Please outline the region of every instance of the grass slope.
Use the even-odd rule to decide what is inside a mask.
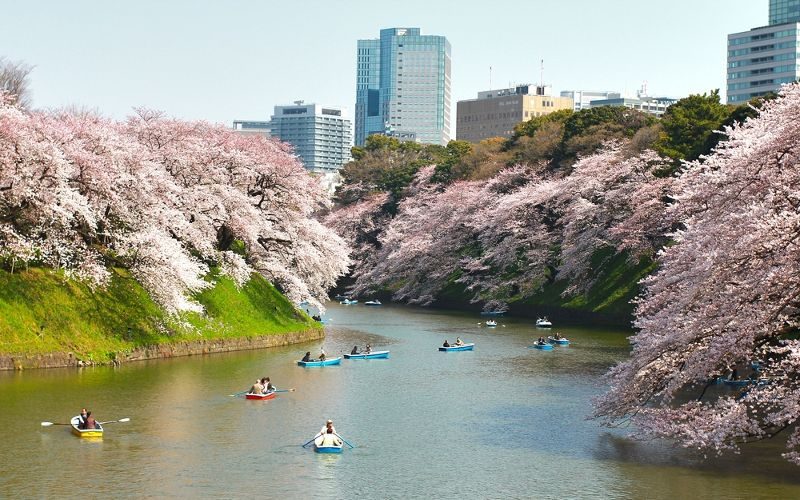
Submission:
[[[628,324],[632,317],[634,307],[630,302],[639,292],[638,282],[655,270],[655,264],[651,259],[645,258],[633,263],[625,253],[615,254],[612,248],[595,252],[592,258],[592,274],[594,281],[586,293],[568,296],[561,296],[569,284],[565,281],[555,281],[544,285],[541,290],[531,295],[519,296],[509,301],[512,311],[518,313],[541,313],[542,305],[546,308],[558,308],[584,312],[600,315],[620,324]],[[438,294],[440,303],[450,306],[469,303],[472,296],[461,284],[454,282],[459,278],[459,273],[454,273],[446,287]]]
[[[298,310],[268,282],[258,275],[238,291],[231,279],[214,276],[218,284],[198,294],[197,300],[206,307],[206,314],[187,313],[178,318],[167,316],[141,286],[123,269],[116,269],[108,288],[93,290],[85,284],[66,279],[61,273],[46,269],[32,268],[27,271],[11,273],[0,270],[0,354],[34,354],[71,351],[79,358],[102,362],[113,359],[116,352],[125,352],[141,346],[189,340],[247,337],[303,331],[320,326]]]

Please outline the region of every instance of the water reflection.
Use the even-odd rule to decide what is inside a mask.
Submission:
[[[0,373],[0,423],[21,429],[7,436],[0,490],[9,497],[74,497],[90,492],[93,496],[220,497],[405,498],[493,497],[498,498],[671,498],[689,496],[800,497],[797,469],[781,460],[779,443],[758,443],[740,454],[708,458],[663,442],[636,442],[587,418],[591,399],[603,391],[602,373],[627,354],[627,332],[577,327],[557,328],[574,343],[545,353],[526,348],[540,334],[529,321],[505,317],[497,329],[482,328],[476,315],[391,306],[376,308],[330,305],[327,315],[333,319],[326,340],[274,349],[136,363],[118,367]],[[40,428],[39,421],[68,419],[82,407],[92,408],[102,421],[131,416],[130,424],[108,424],[104,441],[92,444],[71,436],[67,428]],[[340,366],[310,370],[295,365],[304,352],[324,348],[330,356],[367,344],[392,351],[389,360],[346,361]],[[330,417],[340,434],[357,447],[337,455],[318,454],[302,446]],[[279,388],[297,388],[268,401],[251,401],[227,395],[247,389],[256,377],[269,376]],[[445,338],[458,337],[477,344],[474,352],[440,353],[437,348]],[[83,475],[86,466],[97,474]]]

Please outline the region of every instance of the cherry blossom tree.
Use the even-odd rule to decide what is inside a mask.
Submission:
[[[0,256],[11,262],[32,262],[62,269],[68,274],[101,287],[109,280],[108,264],[125,265],[161,305],[171,312],[201,309],[191,298],[192,294],[211,285],[205,278],[213,265],[242,285],[257,271],[270,280],[293,301],[308,300],[318,303],[348,266],[347,250],[342,240],[316,220],[312,214],[328,205],[327,197],[287,148],[278,142],[262,138],[240,136],[217,125],[166,119],[158,113],[142,110],[122,124],[88,113],[26,113],[6,102],[0,105]]]
[[[597,402],[597,415],[612,423],[630,419],[642,435],[674,438],[686,446],[719,451],[738,448],[742,442],[776,436],[786,428],[787,459],[800,465],[800,429],[796,425],[800,412],[800,343],[797,339],[800,290],[800,170],[800,128],[796,119],[800,108],[800,86],[785,86],[778,100],[765,104],[758,117],[724,131],[728,137],[709,157],[688,164],[674,186],[675,202],[668,212],[682,225],[672,236],[675,242],[659,254],[660,270],[644,281],[645,291],[637,304],[632,356],[609,371],[610,391]],[[735,371],[752,377],[753,382],[736,391],[717,391],[711,384],[714,379]]]

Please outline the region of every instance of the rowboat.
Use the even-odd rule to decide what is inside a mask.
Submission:
[[[533,344],[535,345],[529,346],[529,348],[533,348],[543,350],[553,350],[553,345],[546,343],[542,344],[538,343]]]
[[[568,339],[564,338],[557,338],[550,336],[549,335],[547,339],[550,344],[564,345],[569,345],[570,341]]]
[[[340,302],[340,304],[345,305],[353,305],[358,304],[358,300],[344,299],[344,300]]]
[[[755,382],[754,380],[748,379],[736,379],[736,380],[728,378],[723,378],[725,379],[720,379],[725,385],[735,387],[743,387]]]
[[[375,299],[377,300],[371,300],[364,303],[364,305],[369,306],[381,306],[382,304],[379,300]]]
[[[337,365],[341,363],[342,357],[337,357],[335,358],[331,358],[324,361],[315,360],[311,361],[297,361],[298,366],[311,367],[317,367]]]
[[[324,436],[321,435],[314,440],[314,448],[315,452],[320,453],[341,453],[342,451],[343,443],[339,440],[340,444],[336,445],[332,445],[322,446],[324,440]]]
[[[345,359],[381,359],[389,357],[389,351],[374,351],[370,353],[348,354],[344,354]]]
[[[495,327],[497,326],[497,322],[493,320],[487,320],[484,324],[488,327]]]
[[[245,397],[249,400],[263,400],[274,399],[276,395],[274,391],[271,391],[263,394],[246,393]]]
[[[79,426],[80,420],[80,416],[75,416],[70,421],[72,429],[73,434],[82,438],[102,438],[104,431],[100,422],[96,423],[97,428],[93,429],[80,429]]]
[[[479,314],[482,316],[499,317],[504,315],[506,311],[483,311]]]
[[[470,351],[474,349],[474,343],[469,343],[459,346],[450,346],[448,347],[441,346],[437,349],[442,352],[461,351]]]
[[[552,327],[552,323],[545,317],[546,318],[538,318],[536,321],[536,327],[544,328],[548,328]]]

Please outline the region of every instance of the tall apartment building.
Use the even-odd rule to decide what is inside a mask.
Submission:
[[[800,76],[800,67],[798,59],[798,51],[800,45],[800,0],[769,0],[769,26],[755,28],[748,31],[728,35],[728,44],[727,103],[737,104],[778,90],[782,84],[796,81]]]
[[[573,111],[578,111],[590,108],[592,100],[611,99],[618,99],[622,97],[621,92],[601,91],[572,90],[568,91],[563,91],[559,94],[563,97],[567,97],[572,99],[574,103]]]
[[[419,28],[392,28],[380,30],[380,39],[357,40],[357,81],[355,115],[355,145],[363,145],[368,134],[386,134],[408,139],[412,138],[422,143],[445,144],[450,140],[451,62],[451,47],[445,36],[421,35]]]
[[[294,105],[275,106],[270,125],[271,136],[292,144],[297,155],[301,158],[305,168],[313,172],[322,173],[335,172],[351,159],[350,150],[352,143],[351,122],[342,108],[315,104],[305,104],[301,101],[296,101]]]
[[[557,97],[550,95],[550,88],[545,86],[534,86],[525,84],[511,88],[479,92],[477,99],[457,101],[457,139],[471,142],[475,142],[494,137],[511,137],[515,125],[531,118],[564,109],[573,109],[573,99],[568,97]]]

